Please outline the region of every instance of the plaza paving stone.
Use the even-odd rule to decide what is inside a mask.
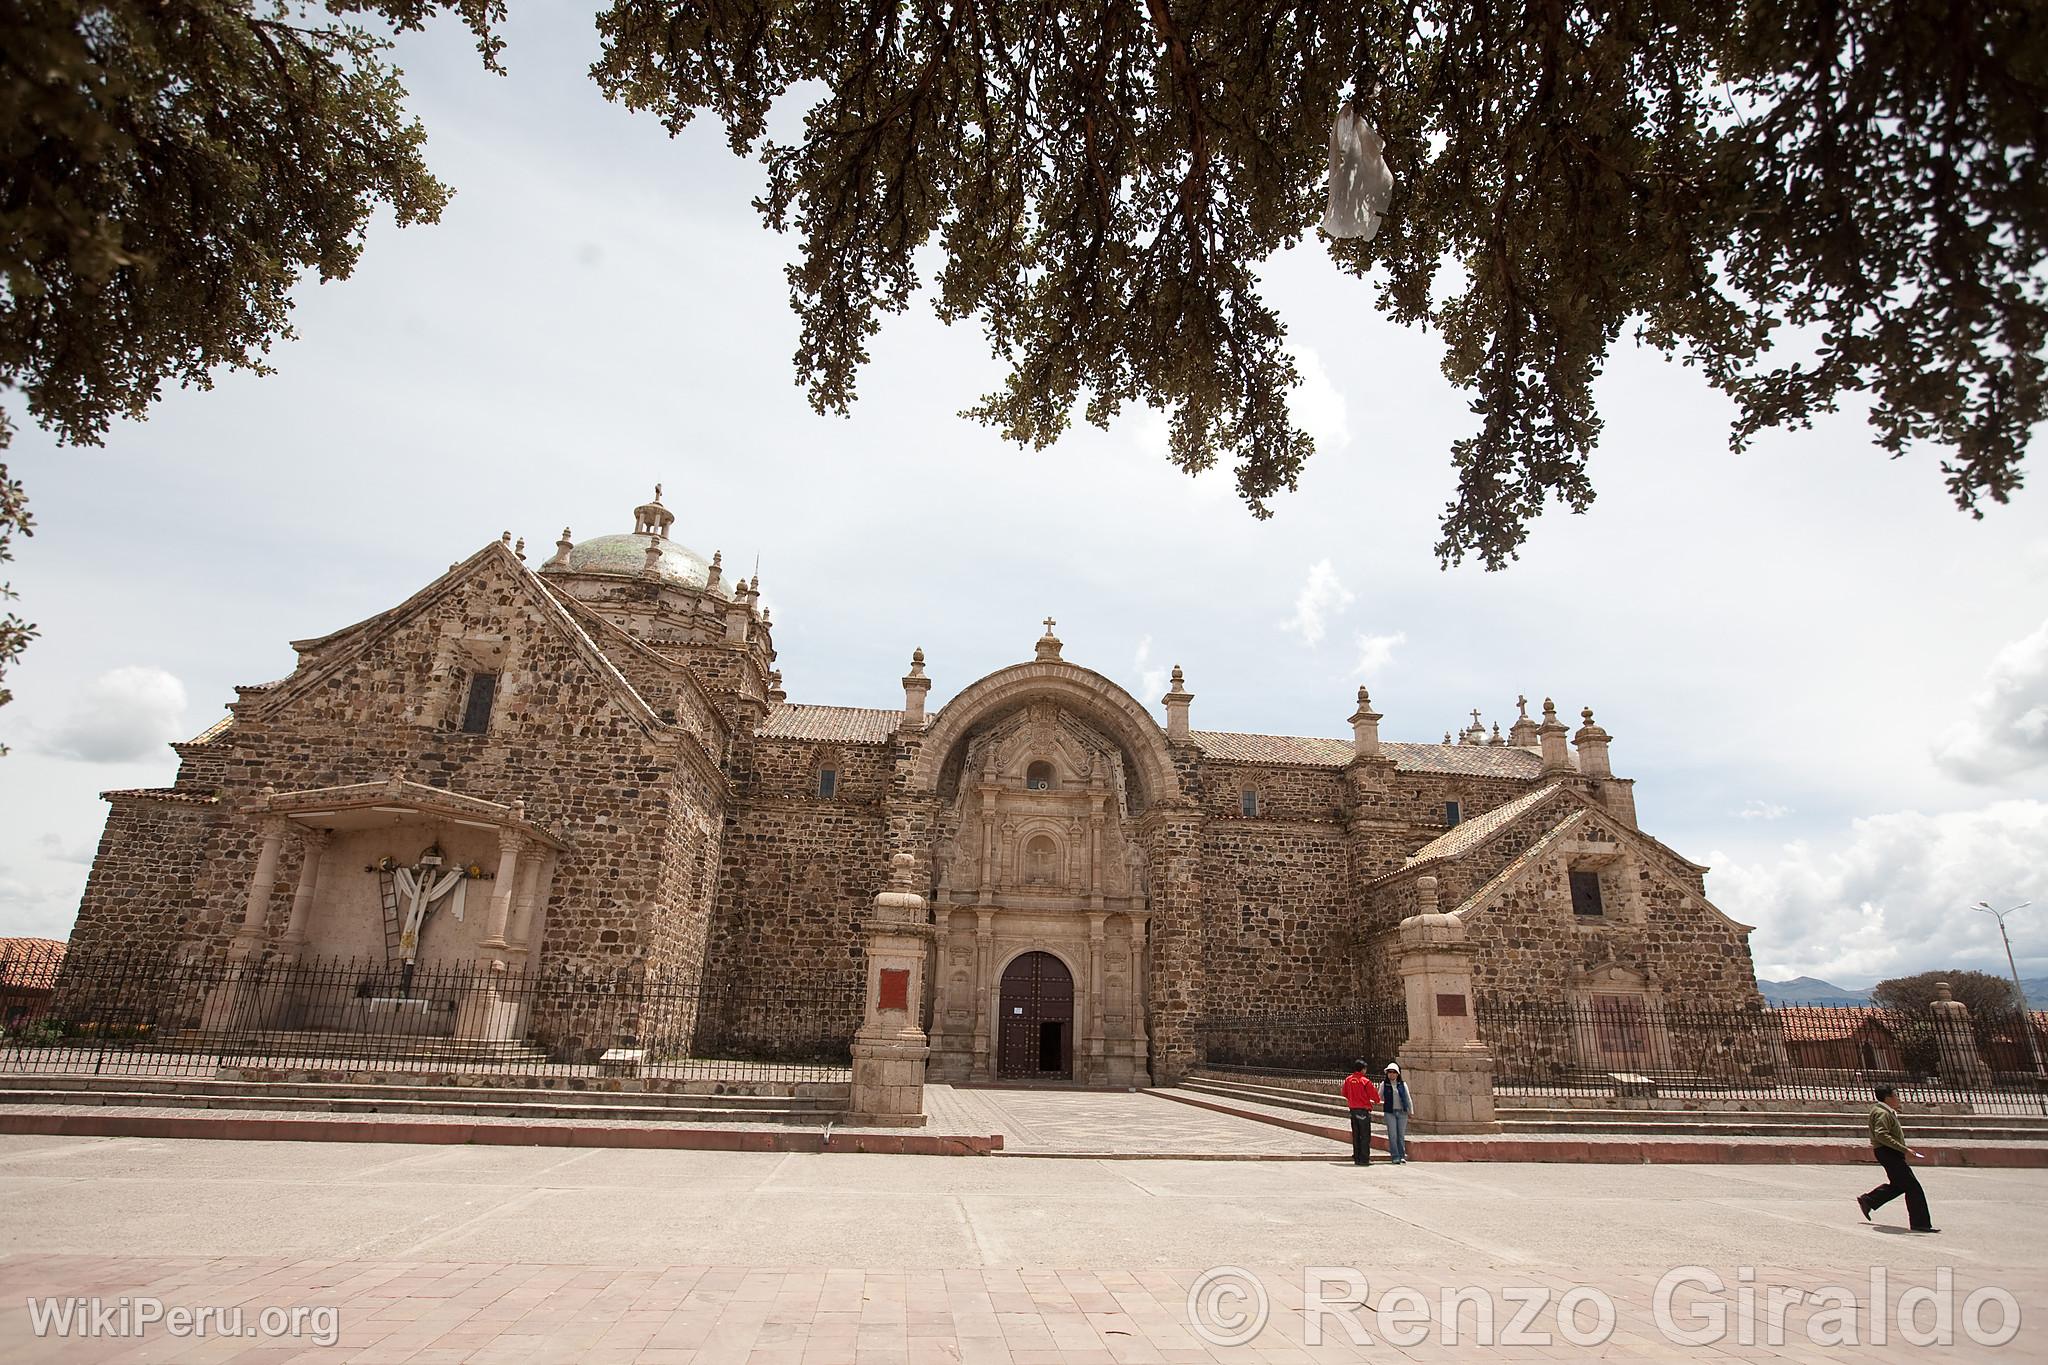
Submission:
[[[1515,1309],[1505,1290],[1552,1293],[1536,1324],[1552,1341],[1496,1348],[1495,1360],[2038,1360],[2048,1357],[2048,1175],[2032,1171],[1936,1171],[1927,1178],[1942,1236],[1904,1236],[1895,1207],[1867,1226],[1849,1201],[1876,1169],[1450,1165],[1354,1168],[1345,1161],[938,1160],[914,1157],[0,1137],[0,1356],[12,1361],[636,1362],[921,1365],[925,1362],[1433,1361],[1473,1358],[1471,1311],[1459,1346],[1442,1341],[1439,1290],[1463,1286],[1496,1297],[1499,1331]],[[2023,1309],[2022,1335],[2004,1348],[1921,1349],[1901,1341],[1828,1350],[1806,1341],[1807,1307],[1787,1312],[1787,1344],[1679,1346],[1660,1336],[1651,1310],[1659,1278],[1686,1263],[1715,1268],[1733,1290],[1748,1265],[1759,1302],[1770,1287],[1850,1286],[1868,1300],[1873,1268],[1885,1275],[1884,1300],[1950,1273],[1953,1304],[1983,1284],[2008,1289]],[[25,1299],[43,1294],[156,1296],[181,1304],[338,1308],[341,1341],[35,1339]],[[1247,1268],[1271,1304],[1264,1330],[1241,1347],[1207,1342],[1190,1316],[1189,1289],[1206,1269]],[[1354,1343],[1333,1316],[1319,1345],[1309,1343],[1301,1272],[1310,1265],[1362,1272],[1370,1346]],[[1583,1284],[1611,1296],[1618,1325],[1604,1347],[1578,1349],[1556,1330],[1555,1296]],[[1412,1289],[1433,1309],[1419,1345],[1389,1346],[1371,1310]],[[1057,1091],[1017,1102],[1053,1135],[1064,1120]]]

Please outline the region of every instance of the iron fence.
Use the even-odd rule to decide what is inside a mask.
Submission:
[[[0,1070],[204,1074],[226,1069],[296,1072],[454,1072],[501,1077],[633,1075],[671,1080],[842,1081],[850,1078],[850,1042],[862,1014],[858,991],[820,987],[758,987],[647,972],[555,966],[520,972],[473,962],[388,965],[384,960],[327,959],[249,964],[169,959],[148,954],[71,954],[58,957],[0,954],[0,982],[34,981],[33,989],[10,988],[0,1039]]]
[[[1342,1075],[1361,1058],[1375,1069],[1396,1058],[1408,1034],[1405,1005],[1398,1001],[1351,1004],[1320,1011],[1204,1018],[1194,1026],[1197,1054],[1202,1063],[1213,1068],[1269,1072],[1305,1072]]]
[[[1639,1097],[1774,1101],[1868,1101],[1876,1084],[1890,1083],[1915,1104],[1954,1106],[1987,1113],[2048,1114],[2048,1086],[2026,1036],[2031,1028],[2040,1056],[2048,1056],[2048,1016],[2017,1011],[1960,1021],[1924,1011],[1863,1007],[1793,1005],[1732,1010],[1689,1008],[1642,996],[1617,995],[1567,1003],[1510,1001],[1481,997],[1476,1003],[1476,1023],[1494,1058],[1496,1095],[1565,1098]]]

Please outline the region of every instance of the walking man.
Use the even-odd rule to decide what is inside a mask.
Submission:
[[[1349,1111],[1354,1165],[1365,1166],[1370,1165],[1371,1137],[1371,1114],[1381,1097],[1366,1073],[1367,1063],[1362,1059],[1354,1063],[1353,1071],[1343,1082],[1342,1089]]]
[[[1390,1062],[1385,1069],[1382,1091],[1384,1114],[1388,1137],[1390,1164],[1406,1164],[1405,1137],[1413,1109],[1411,1096],[1402,1078],[1399,1064]]]
[[[1921,1156],[1908,1150],[1898,1117],[1899,1104],[1894,1086],[1882,1084],[1875,1088],[1875,1103],[1871,1106],[1868,1119],[1874,1154],[1888,1176],[1887,1182],[1857,1198],[1857,1204],[1866,1221],[1870,1221],[1872,1212],[1902,1194],[1906,1198],[1910,1232],[1935,1233],[1924,1192],[1916,1176],[1907,1164],[1909,1156]]]

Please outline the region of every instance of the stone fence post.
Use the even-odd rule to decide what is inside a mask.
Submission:
[[[926,1121],[922,1103],[925,1072],[930,1049],[920,1021],[928,947],[935,932],[927,920],[925,898],[915,891],[916,858],[907,852],[893,855],[890,886],[875,896],[866,928],[867,980],[863,1022],[852,1044],[853,1070],[850,1109],[843,1122],[853,1126],[922,1127]]]
[[[1949,982],[1937,982],[1937,998],[1930,1003],[1939,1055],[1940,1078],[1953,1085],[1986,1085],[1990,1079],[1989,1071],[1978,1050],[1968,1005],[1954,999]]]
[[[1465,925],[1454,915],[1435,913],[1436,880],[1426,876],[1418,879],[1417,888],[1424,912],[1404,919],[1399,926],[1399,968],[1405,987],[1408,1034],[1399,1058],[1415,1103],[1414,1131],[1419,1134],[1466,1134],[1499,1132],[1493,1101],[1493,1058],[1477,1034],[1471,983],[1472,948],[1465,941]]]

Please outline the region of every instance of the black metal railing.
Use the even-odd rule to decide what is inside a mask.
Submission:
[[[223,1068],[291,1072],[459,1072],[499,1077],[632,1075],[669,1080],[845,1081],[863,1001],[857,991],[820,987],[754,987],[649,972],[565,965],[515,972],[489,964],[336,959],[241,964],[108,953],[56,957],[0,953],[0,1071],[210,1074]]]
[[[1728,1010],[1669,1005],[1648,996],[1618,995],[1571,1002],[1477,1000],[1476,1023],[1493,1057],[1496,1095],[1561,1098],[1646,1097],[1747,1100],[1868,1101],[1876,1084],[1889,1083],[1917,1103],[1957,1105],[1988,1113],[2048,1113],[2048,1086],[2033,1049],[2048,1058],[2048,1032],[2042,1015],[2014,1011],[1959,1021],[1928,1010],[1796,1005]]]
[[[1408,1034],[1405,1006],[1398,1001],[1343,1005],[1319,1011],[1203,1018],[1193,1026],[1197,1055],[1203,1065],[1215,1068],[1281,1073],[1296,1072],[1343,1075],[1356,1060],[1363,1059],[1376,1069],[1395,1059]]]

